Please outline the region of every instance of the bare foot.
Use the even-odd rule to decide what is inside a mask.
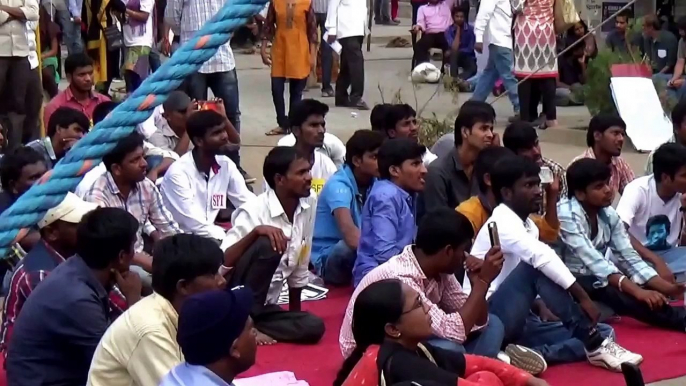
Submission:
[[[255,338],[258,345],[272,345],[276,343],[277,343],[277,341],[271,337],[259,331],[256,331],[256,335]]]

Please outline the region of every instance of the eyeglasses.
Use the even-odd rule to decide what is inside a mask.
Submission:
[[[421,299],[421,296],[418,295],[412,307],[408,310],[402,312],[401,315],[404,315],[411,312],[415,310],[423,307],[423,303]]]

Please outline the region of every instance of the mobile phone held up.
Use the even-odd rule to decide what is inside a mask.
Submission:
[[[551,184],[553,181],[554,176],[550,168],[546,166],[542,166],[540,169],[539,176],[540,179],[542,184]]]
[[[197,104],[197,108],[199,111],[208,110],[214,111],[218,111],[218,104],[223,102],[217,101],[199,101]]]
[[[499,246],[500,246],[499,233],[498,235],[497,224],[494,222],[492,222],[488,224],[488,231],[490,239],[491,245],[492,247]]]

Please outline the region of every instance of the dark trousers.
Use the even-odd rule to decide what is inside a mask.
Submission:
[[[361,100],[364,92],[364,59],[362,49],[363,36],[353,36],[339,39],[342,49],[340,57],[340,66],[339,73],[336,84],[336,104],[358,103]],[[348,97],[348,89],[350,86],[350,93]]]
[[[43,102],[43,91],[38,68],[30,72],[26,81],[27,85],[26,100],[26,115],[24,122],[22,136],[22,142],[27,143],[36,139],[40,138],[40,113]],[[45,125],[47,129],[47,122],[44,122]]]
[[[628,316],[650,325],[654,326],[683,332],[686,327],[686,309],[679,307],[673,307],[668,304],[657,310],[652,310],[645,304],[609,285],[601,288],[595,288],[593,284],[598,280],[594,277],[588,276],[577,277],[577,281],[584,289],[594,301],[600,302],[608,306],[617,314],[621,316]]]
[[[236,69],[230,71],[211,73],[202,73],[196,72],[189,77],[188,86],[189,96],[194,99],[199,100],[207,100],[208,94],[208,86],[212,91],[214,96],[223,100],[227,117],[240,134],[240,119],[239,96],[239,90]],[[233,151],[228,155],[236,165],[240,167],[240,155],[238,151]]]
[[[475,56],[459,52],[455,52],[450,54],[450,76],[453,78],[459,78],[466,81],[474,76],[477,72],[477,65]],[[459,73],[459,68],[463,69],[461,73]]]
[[[541,101],[543,105],[543,112],[546,116],[546,120],[553,120],[557,119],[556,114],[555,96],[556,88],[556,78],[539,78],[537,79],[531,78],[519,84],[518,90],[520,105],[520,116],[523,121],[532,122],[538,118],[538,105]]]
[[[273,250],[269,239],[265,237],[260,237],[247,249],[231,272],[226,284],[232,287],[242,285],[250,288],[254,294],[254,303],[251,315],[256,329],[280,342],[285,342],[309,344],[318,343],[325,331],[324,323],[319,317],[303,311],[287,311],[274,304],[266,304],[267,295],[270,287],[272,278],[280,263],[281,256]]]
[[[11,127],[7,128],[7,150],[17,148],[22,145],[24,122],[27,113],[26,100],[26,95],[31,82],[26,82],[33,74],[27,57],[0,57],[0,93],[5,99],[3,100],[4,108],[11,123]],[[38,86],[40,89],[40,82]]]
[[[443,53],[450,48],[445,38],[445,34],[441,32],[442,33],[422,33],[421,37],[414,46],[413,68],[419,64],[423,63],[430,62],[430,49],[435,48],[439,48]]]
[[[428,3],[428,1],[426,0],[420,0],[418,1],[411,1],[412,9],[412,21],[411,25],[413,26],[417,24],[417,19],[418,11],[419,7]],[[412,45],[414,46],[416,42],[417,38],[416,39],[416,34],[412,34]]]
[[[315,15],[318,26],[320,30],[321,38],[320,47],[321,75],[322,91],[332,90],[331,84],[333,60],[333,51],[329,44],[324,41],[323,38],[326,31],[325,23],[327,15],[326,13],[316,13]]]
[[[303,91],[307,83],[307,78],[301,79],[288,79],[281,77],[271,77],[271,91],[277,118],[277,122],[280,127],[288,131],[290,130],[290,126],[288,122],[288,118],[286,114],[284,98],[285,86],[287,80],[289,84],[289,111],[293,108],[294,104],[302,99]]]

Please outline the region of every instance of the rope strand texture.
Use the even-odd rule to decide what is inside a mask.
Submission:
[[[0,256],[5,256],[8,247],[20,239],[41,220],[47,211],[60,203],[69,191],[73,191],[86,173],[101,162],[103,156],[113,149],[121,138],[128,136],[135,130],[136,126],[149,118],[154,108],[163,103],[169,93],[177,89],[185,78],[199,70],[203,63],[210,59],[222,45],[229,40],[233,31],[245,24],[248,18],[253,16],[262,10],[267,0],[227,0],[224,6],[187,42],[180,47],[160,68],[147,78],[133,94],[113,110],[109,116],[97,125],[48,172],[29,190],[25,193],[9,208],[0,215]]]

